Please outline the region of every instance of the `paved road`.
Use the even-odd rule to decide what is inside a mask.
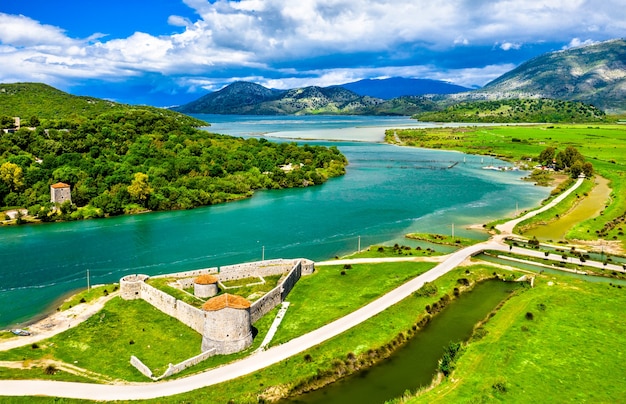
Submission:
[[[9,396],[40,395],[84,399],[113,400],[147,399],[182,393],[230,380],[259,370],[300,353],[348,330],[399,302],[421,287],[426,282],[433,281],[453,269],[467,258],[485,249],[505,248],[495,241],[488,241],[458,251],[449,255],[447,259],[426,273],[419,276],[354,312],[314,331],[283,344],[258,353],[237,362],[185,378],[157,383],[149,383],[122,385],[101,385],[85,383],[21,380],[0,381],[0,394]]]
[[[559,203],[563,200],[578,188],[583,182],[585,178],[578,178],[574,185],[560,195],[549,203],[540,208],[536,210],[531,211],[520,217],[509,221],[503,224],[497,225],[496,229],[500,231],[501,233],[509,235],[513,234],[513,230],[516,225],[525,220],[535,216],[553,207]]]
[[[155,383],[141,383],[121,385],[108,385],[84,383],[23,380],[12,380],[0,381],[0,395],[11,396],[38,395],[85,399],[111,400],[149,399],[182,393],[209,386],[252,373],[291,357],[334,337],[376,315],[399,302],[421,287],[424,283],[433,281],[455,268],[468,258],[485,250],[509,251],[509,247],[501,242],[512,230],[516,223],[529,217],[530,213],[498,227],[503,234],[494,236],[491,240],[462,249],[446,256],[445,260],[426,273],[415,278],[367,305],[323,327],[283,344],[255,354],[236,362],[218,368],[180,379]],[[556,199],[539,210],[543,211],[552,207],[579,186],[583,180],[579,180],[564,196]]]

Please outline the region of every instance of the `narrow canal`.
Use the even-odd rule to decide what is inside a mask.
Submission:
[[[488,315],[497,305],[518,288],[519,284],[494,280],[483,282],[475,287],[471,292],[462,295],[452,302],[427,325],[423,330],[418,333],[403,347],[386,360],[370,368],[318,390],[284,401],[286,403],[346,403],[350,402],[365,403],[381,403],[400,396],[407,390],[413,391],[430,383],[437,369],[439,359],[443,356],[444,348],[451,342],[465,341],[471,336],[474,325]],[[421,306],[415,310],[422,310]]]

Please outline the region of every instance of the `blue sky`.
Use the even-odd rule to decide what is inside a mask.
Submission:
[[[528,59],[543,53],[626,36],[626,8],[622,0],[440,0],[211,0],[109,0],[105,2],[84,0],[0,0],[0,82],[43,82],[74,94],[95,96],[130,103],[141,103],[162,106],[185,103],[237,80],[251,81],[273,88],[291,88],[312,85],[328,86],[367,78],[406,77],[439,79],[470,87],[483,85]]]

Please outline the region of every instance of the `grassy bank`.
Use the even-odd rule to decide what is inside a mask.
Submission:
[[[461,237],[454,237],[447,235],[436,234],[428,233],[411,233],[404,236],[410,239],[425,241],[436,244],[440,244],[445,245],[461,247],[469,246],[480,242],[480,240],[473,239]]]
[[[177,363],[200,353],[201,336],[173,318],[157,310],[143,300],[125,301],[118,297],[107,303],[103,310],[82,324],[32,346],[27,346],[0,353],[0,360],[25,362],[52,359],[73,364],[107,378],[134,381],[148,380],[129,364],[130,355],[136,355],[159,376],[166,368],[168,363]],[[357,265],[347,270],[343,266],[327,267],[318,270],[312,275],[301,278],[289,296],[291,306],[272,344],[286,341],[310,331],[351,312],[431,268],[436,264],[411,262],[399,264]],[[194,367],[182,372],[178,377],[224,364],[248,355],[260,344],[276,313],[275,309],[253,325],[258,333],[252,346],[245,351],[236,354],[215,356]],[[23,372],[19,369],[10,369],[0,373],[0,377],[18,379],[33,377],[31,372]],[[39,378],[72,380],[74,376],[58,372],[52,375],[45,373],[43,366],[39,371]],[[352,290],[359,293],[345,293]]]
[[[626,237],[623,230],[626,218],[626,127],[622,125],[560,125],[547,124],[543,125],[447,128],[425,129],[391,129],[386,132],[386,142],[426,148],[456,150],[473,154],[488,155],[510,161],[535,164],[527,160],[535,158],[547,147],[554,147],[558,150],[562,150],[568,146],[573,146],[592,163],[596,172],[609,180],[612,191],[610,203],[598,218],[590,218],[583,221],[572,229],[567,237],[585,240],[592,240],[600,237],[606,240],[619,241],[626,249]]]
[[[533,289],[508,301],[484,327],[485,335],[467,346],[456,364],[456,370],[441,385],[405,402],[414,403],[484,402],[492,401],[519,402],[623,402],[626,398],[623,386],[623,367],[624,355],[620,347],[626,342],[626,324],[623,320],[623,308],[626,303],[626,290],[615,286],[587,282],[560,276],[538,276]]]

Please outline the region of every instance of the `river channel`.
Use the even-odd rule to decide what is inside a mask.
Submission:
[[[62,296],[91,284],[115,282],[124,275],[133,273],[158,274],[265,259],[302,257],[322,260],[356,251],[359,238],[362,246],[384,243],[411,244],[403,235],[410,232],[434,232],[447,234],[470,235],[465,227],[514,214],[516,204],[521,209],[537,206],[550,190],[519,180],[526,173],[483,170],[481,166],[493,163],[480,157],[445,151],[398,147],[381,143],[386,128],[416,126],[416,122],[405,118],[345,117],[208,117],[214,125],[208,130],[240,136],[267,136],[281,142],[286,137],[298,137],[311,143],[337,146],[350,162],[346,175],[329,181],[323,185],[309,188],[258,192],[247,200],[186,211],[162,212],[87,221],[7,227],[0,228],[0,328],[30,320],[53,307]]]
[[[470,293],[463,294],[453,301],[424,328],[412,337],[410,341],[386,360],[370,368],[320,389],[285,401],[287,403],[301,403],[305,404],[318,403],[330,404],[351,402],[365,404],[369,403],[378,404],[400,396],[407,390],[414,391],[419,388],[430,384],[446,346],[451,342],[465,341],[471,336],[474,325],[484,318],[519,285],[500,281],[487,281],[477,285]]]

